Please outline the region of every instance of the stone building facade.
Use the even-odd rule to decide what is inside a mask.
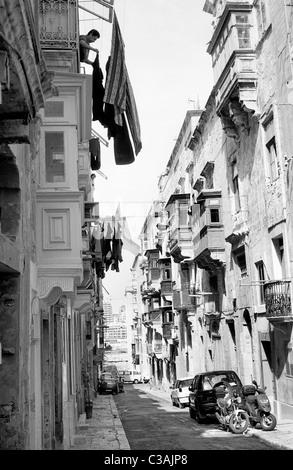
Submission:
[[[100,360],[99,352],[103,347],[102,335],[97,335],[96,324],[101,322],[102,306],[101,280],[92,264],[93,258],[89,254],[91,221],[97,217],[98,204],[93,201],[89,142],[92,137],[91,124],[91,77],[80,73],[78,42],[78,2],[74,0],[58,1],[2,0],[0,7],[0,129],[0,336],[0,449],[66,449],[72,444],[78,429],[79,419],[85,415],[93,397]]]
[[[160,218],[147,224],[153,224],[157,230],[143,254],[147,257],[145,270],[150,268],[149,252],[157,249],[157,267],[161,258],[167,258],[171,266],[171,303],[168,308],[173,314],[170,336],[165,339],[171,349],[161,358],[166,365],[171,359],[170,351],[174,352],[173,360],[176,377],[191,376],[203,370],[234,369],[246,385],[254,378],[267,388],[277,418],[293,418],[292,323],[292,256],[291,252],[292,226],[292,64],[292,5],[277,0],[245,2],[213,0],[205,2],[204,11],[214,16],[214,30],[207,52],[211,55],[214,74],[214,87],[192,133],[180,133],[166,171],[159,181],[160,199],[164,205]],[[165,325],[162,285],[157,288],[157,325],[153,322],[144,325],[145,342],[150,338],[149,330],[157,331]],[[153,374],[153,379],[159,387],[168,387],[172,379],[163,365],[161,375]],[[150,347],[149,362],[154,360],[153,339]],[[142,292],[151,303],[154,292]]]

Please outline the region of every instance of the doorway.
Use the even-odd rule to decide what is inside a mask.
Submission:
[[[261,375],[261,386],[266,388],[266,392],[270,399],[273,399],[275,391],[274,382],[273,370],[272,357],[271,343],[269,333],[261,332],[259,333],[260,343],[260,353]]]

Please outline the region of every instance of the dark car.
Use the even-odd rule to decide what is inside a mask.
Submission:
[[[195,376],[189,389],[189,409],[190,417],[197,420],[199,424],[203,422],[209,417],[215,417],[215,412],[218,410],[215,391],[216,388],[223,384],[226,386],[227,382],[230,386],[232,391],[235,390],[240,395],[242,395],[242,384],[236,372],[229,370],[220,370],[218,371],[203,372],[196,375]]]
[[[110,392],[113,394],[117,394],[119,393],[119,389],[118,380],[114,377],[113,377],[111,373],[102,373],[99,381],[98,390],[101,395],[104,392]]]

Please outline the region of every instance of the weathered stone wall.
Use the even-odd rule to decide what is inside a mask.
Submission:
[[[19,362],[20,358],[19,341],[19,290],[20,278],[16,275],[0,274],[0,340],[2,348],[2,364],[0,367],[0,449],[22,449],[22,441],[19,426],[21,418],[20,413],[19,390]]]

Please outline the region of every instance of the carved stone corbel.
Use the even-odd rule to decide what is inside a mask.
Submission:
[[[236,127],[240,128],[241,130],[247,134],[249,134],[250,129],[248,115],[241,104],[238,100],[231,100],[228,105],[229,113],[230,116],[232,120]]]
[[[222,124],[222,127],[225,133],[228,137],[233,138],[239,145],[240,141],[240,138],[238,132],[238,130],[236,126],[230,117],[223,114],[220,115],[220,116]]]

